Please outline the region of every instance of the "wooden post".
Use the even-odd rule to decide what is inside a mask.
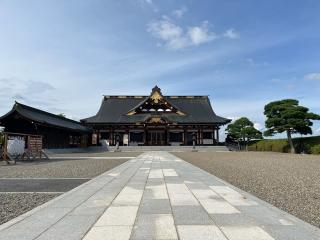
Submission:
[[[212,130],[212,134],[213,146],[215,143],[215,139],[216,141],[215,134],[215,129],[213,126]]]
[[[6,162],[7,160],[7,138],[8,136],[6,132],[4,135],[4,150],[3,157]]]
[[[218,127],[216,131],[217,135],[217,143],[219,143],[219,129]]]

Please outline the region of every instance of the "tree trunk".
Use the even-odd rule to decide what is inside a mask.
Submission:
[[[295,153],[295,149],[293,143],[290,130],[287,131],[287,136],[290,147],[291,153],[295,154],[293,153]]]

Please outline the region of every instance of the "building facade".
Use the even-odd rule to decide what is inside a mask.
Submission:
[[[87,147],[90,143],[91,130],[79,122],[41,110],[16,102],[11,111],[0,117],[0,126],[4,127],[5,132],[20,134],[42,135],[43,139],[43,148],[59,148],[82,147]]]
[[[164,96],[159,87],[155,86],[149,96],[104,96],[102,103],[98,112],[95,116],[80,120],[82,123],[93,130],[92,141],[92,145],[99,144],[100,140],[106,140],[111,145],[116,145],[117,141],[122,145],[136,146],[139,145],[192,145],[194,138],[197,145],[216,145],[219,141],[219,130],[221,126],[230,122],[231,120],[216,115],[213,110],[208,96]]]

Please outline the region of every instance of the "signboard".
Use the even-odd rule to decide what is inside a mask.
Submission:
[[[11,155],[22,155],[24,153],[25,149],[25,138],[21,136],[8,136],[7,143],[7,153],[9,153]]]
[[[28,150],[33,153],[38,153],[42,151],[42,136],[28,136]]]

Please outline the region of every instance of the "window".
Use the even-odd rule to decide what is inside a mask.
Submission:
[[[212,139],[212,132],[203,132],[203,139]]]

